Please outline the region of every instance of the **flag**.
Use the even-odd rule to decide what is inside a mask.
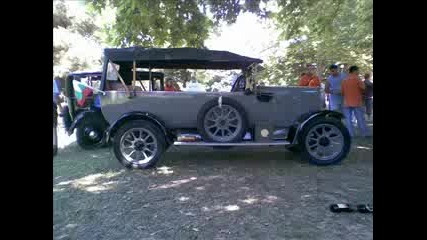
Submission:
[[[77,102],[77,105],[80,107],[85,107],[87,103],[87,102],[93,95],[93,91],[90,87],[85,84],[75,80],[73,80],[73,84],[74,94],[76,98]]]

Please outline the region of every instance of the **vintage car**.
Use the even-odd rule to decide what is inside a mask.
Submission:
[[[63,108],[62,115],[66,131],[70,136],[76,128],[76,138],[78,145],[84,149],[92,149],[96,147],[100,147],[105,145],[105,133],[109,126],[108,122],[104,118],[100,109],[99,89],[102,72],[93,72],[85,71],[83,72],[76,72],[70,73],[66,79],[65,86],[65,93],[67,106]],[[149,73],[145,71],[137,71],[138,81],[140,87],[135,86],[136,89],[145,91],[147,88],[151,90],[163,90],[164,73],[156,72],[151,73],[151,78],[150,83],[146,82],[149,80]],[[107,89],[112,90],[116,88],[121,89],[119,81],[110,81]]]
[[[258,67],[262,60],[239,55],[229,52],[190,48],[172,48],[168,49],[135,47],[116,49],[105,49],[103,71],[101,82],[100,102],[102,115],[109,125],[106,131],[106,142],[112,142],[115,157],[126,167],[146,169],[154,166],[170,145],[207,146],[219,147],[252,146],[282,146],[294,151],[300,152],[303,158],[316,165],[326,165],[338,163],[346,157],[350,149],[351,139],[348,131],[342,122],[343,115],[338,112],[322,110],[322,102],[319,88],[299,87],[281,87],[259,86],[256,80]],[[135,91],[131,88],[138,80],[135,73],[138,68],[148,68],[150,77],[152,69],[218,69],[225,70],[240,69],[243,73],[234,83],[231,92],[193,92]],[[109,80],[118,80],[122,83],[123,90],[110,90],[106,87]]]

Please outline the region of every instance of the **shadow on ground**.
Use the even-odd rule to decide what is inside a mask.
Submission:
[[[372,239],[372,215],[364,215],[359,213],[347,214],[333,214],[328,209],[328,204],[346,202],[355,204],[372,202],[372,139],[355,139],[350,156],[339,165],[323,167],[312,166],[300,160],[298,156],[279,148],[249,149],[238,148],[224,151],[213,151],[208,148],[189,148],[171,149],[165,154],[157,169],[138,171],[124,170],[115,158],[110,149],[106,148],[89,151],[81,150],[73,143],[60,150],[54,161],[54,239],[332,239]]]

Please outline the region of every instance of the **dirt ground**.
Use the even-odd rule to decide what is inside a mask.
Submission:
[[[339,165],[334,166],[318,167],[303,162],[297,155],[279,148],[238,148],[220,151],[214,151],[209,148],[172,148],[164,156],[157,169],[147,170],[125,170],[118,162],[110,149],[106,148],[89,151],[81,150],[73,141],[60,136],[63,141],[58,153],[53,162],[54,183],[53,188],[53,239],[107,239],[139,239],[272,239],[360,239],[367,240],[373,238],[373,216],[359,213],[344,213],[338,214],[330,212],[328,206],[333,203],[373,203],[373,148],[372,139],[354,139],[350,155]]]

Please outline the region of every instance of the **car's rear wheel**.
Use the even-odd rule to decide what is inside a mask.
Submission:
[[[102,138],[103,139],[104,132],[108,126],[108,125],[101,115],[96,113],[90,113],[85,116],[81,123],[77,126],[76,131],[76,137],[78,145],[82,148],[87,150],[92,149],[103,146]]]
[[[158,161],[166,148],[166,143],[165,136],[159,128],[151,122],[143,120],[136,120],[124,124],[123,126],[118,129],[114,137],[113,144],[114,154],[121,164],[128,168],[134,168],[145,169],[153,167]]]
[[[227,98],[223,98],[221,106],[219,106],[217,100],[212,100],[204,105],[198,115],[198,129],[204,141],[226,143],[242,141],[244,135],[247,131],[247,119],[245,111],[239,104],[232,100]]]
[[[307,160],[311,163],[317,165],[327,165],[339,163],[341,161],[348,155],[351,147],[351,137],[346,127],[338,120],[331,118],[318,118],[309,123],[303,130],[301,137],[299,139],[299,143],[302,150],[302,155],[303,159]]]

